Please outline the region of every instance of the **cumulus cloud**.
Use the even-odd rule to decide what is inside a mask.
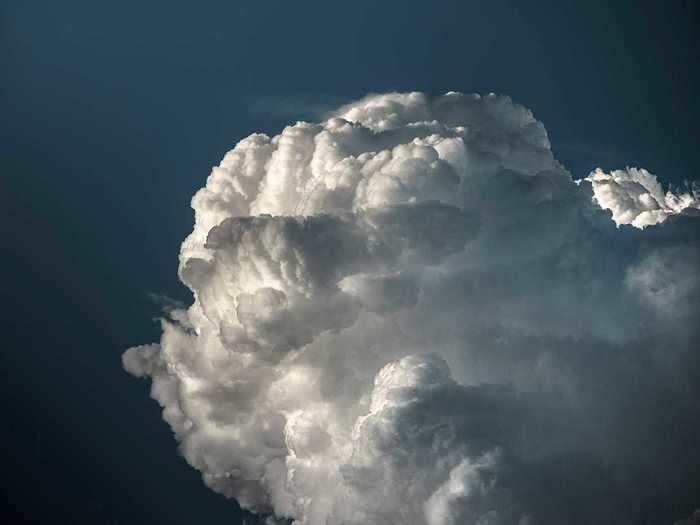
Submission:
[[[577,182],[554,157],[544,126],[526,109],[505,96],[450,93],[434,98],[421,93],[390,93],[370,96],[338,108],[320,123],[298,122],[274,137],[252,134],[229,151],[192,200],[196,225],[181,246],[179,276],[194,294],[192,306],[169,310],[160,343],[130,348],[122,358],[127,372],[152,379],[152,392],[176,436],[183,457],[202,474],[204,483],[270,522],[304,525],[400,524],[413,525],[507,525],[620,523],[671,523],[697,506],[700,429],[698,422],[698,301],[700,294],[697,192],[667,193],[646,170],[597,171]]]
[[[591,183],[594,193],[594,198],[601,207],[612,212],[612,218],[617,225],[630,224],[638,228],[643,228],[663,222],[670,216],[700,210],[700,191],[696,185],[691,186],[686,193],[668,191],[664,192],[656,177],[644,169],[632,168],[627,168],[623,170],[614,170],[609,173],[605,173],[600,169],[595,170],[585,180]]]

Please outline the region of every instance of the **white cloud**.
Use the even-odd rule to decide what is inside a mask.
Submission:
[[[623,170],[616,170],[606,173],[599,169],[592,172],[585,180],[591,183],[594,193],[594,199],[603,208],[612,211],[612,217],[617,225],[630,224],[640,229],[663,222],[670,216],[680,214],[687,210],[700,210],[700,193],[694,185],[685,193],[664,192],[656,177],[644,169],[632,168],[627,168]]]
[[[196,224],[180,251],[180,278],[194,293],[192,307],[170,311],[160,344],[136,347],[123,354],[128,372],[153,379],[152,393],[177,437],[183,455],[212,489],[237,499],[244,508],[304,525],[399,524],[511,524],[607,522],[625,494],[649,495],[634,475],[651,470],[661,480],[683,479],[656,462],[679,468],[673,443],[700,434],[697,424],[685,428],[685,436],[654,433],[659,423],[639,400],[686,399],[695,382],[691,367],[667,368],[690,359],[698,328],[686,321],[697,313],[697,225],[683,210],[698,204],[689,197],[662,193],[654,178],[643,170],[593,174],[578,185],[552,155],[545,128],[528,110],[505,97],[449,94],[434,99],[420,93],[391,93],[367,97],[336,110],[322,123],[296,123],[275,137],[253,134],[230,150],[192,201]],[[644,227],[675,213],[680,220],[641,232],[616,229],[602,208],[612,209],[614,222]],[[679,401],[674,418],[691,421],[688,407]],[[662,444],[669,451],[655,459],[647,447]],[[579,511],[566,504],[573,489],[580,502]],[[623,491],[612,479],[629,479]]]

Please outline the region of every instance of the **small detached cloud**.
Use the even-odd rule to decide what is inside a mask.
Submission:
[[[685,193],[668,191],[664,192],[656,177],[644,169],[632,168],[627,168],[623,170],[616,170],[606,173],[599,169],[591,173],[585,180],[591,183],[594,193],[594,199],[602,208],[612,211],[612,217],[617,225],[630,224],[635,227],[643,229],[648,226],[658,224],[666,220],[670,216],[694,211],[700,214],[700,189],[697,184],[690,186]]]

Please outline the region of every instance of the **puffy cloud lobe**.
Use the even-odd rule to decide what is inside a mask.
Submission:
[[[425,506],[425,515],[428,525],[451,525],[464,524],[493,525],[504,523],[516,523],[520,525],[527,525],[530,521],[530,517],[522,514],[517,505],[513,503],[512,498],[508,490],[498,486],[500,482],[498,469],[499,455],[498,450],[485,454],[474,461],[464,460],[450,471],[449,479],[432,494]]]
[[[666,220],[669,216],[700,210],[700,193],[695,185],[691,186],[686,193],[664,192],[656,177],[644,169],[632,168],[627,168],[623,170],[616,170],[606,173],[599,169],[591,173],[585,180],[591,183],[594,193],[594,198],[601,207],[612,212],[612,217],[617,225],[630,224],[638,228],[642,228],[660,223]]]
[[[368,414],[359,418],[354,427],[352,437],[353,448],[349,462],[340,467],[345,483],[353,489],[353,494],[358,500],[346,511],[355,517],[347,523],[378,523],[384,521],[410,524],[433,523],[479,523],[510,511],[515,504],[498,484],[499,446],[504,439],[505,426],[510,426],[506,417],[514,409],[509,389],[489,386],[466,387],[453,382],[447,365],[440,357],[429,356],[410,356],[385,366],[376,376]],[[449,513],[435,507],[450,507]]]
[[[692,511],[687,484],[700,483],[692,466],[700,457],[689,444],[700,438],[697,420],[697,355],[698,273],[697,197],[663,192],[653,176],[642,170],[595,172],[578,185],[553,156],[544,126],[508,97],[448,94],[434,99],[420,93],[390,93],[370,96],[337,109],[323,123],[296,123],[274,137],[252,134],[228,153],[193,199],[195,227],[180,249],[180,278],[194,293],[190,308],[169,310],[160,343],[132,348],[123,355],[124,368],[135,376],[152,378],[152,392],[177,437],[183,457],[202,473],[205,483],[271,522],[291,520],[300,525],[407,524],[423,525],[456,524],[616,523],[622,512],[644,512],[660,493]],[[679,516],[637,514],[629,522],[673,520]],[[642,227],[662,222],[645,230],[615,228],[622,223]],[[683,432],[671,430],[671,422],[683,422]]]

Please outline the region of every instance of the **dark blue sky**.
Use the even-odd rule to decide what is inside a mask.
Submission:
[[[555,155],[579,178],[595,167],[642,166],[669,182],[697,177],[699,45],[695,36],[700,10],[696,1],[650,2],[487,2],[318,2],[28,1],[0,3],[0,153],[2,220],[3,319],[8,337],[2,348],[5,430],[3,494],[5,510],[42,523],[238,523],[237,506],[208,491],[176,452],[171,434],[148,394],[148,383],[139,383],[121,370],[120,355],[126,347],[156,340],[159,306],[150,293],[188,300],[176,277],[178,245],[191,228],[190,196],[203,184],[210,169],[241,138],[257,130],[273,131],[321,106],[384,90],[421,90],[436,94],[450,90],[505,93],[531,108],[548,129]]]

